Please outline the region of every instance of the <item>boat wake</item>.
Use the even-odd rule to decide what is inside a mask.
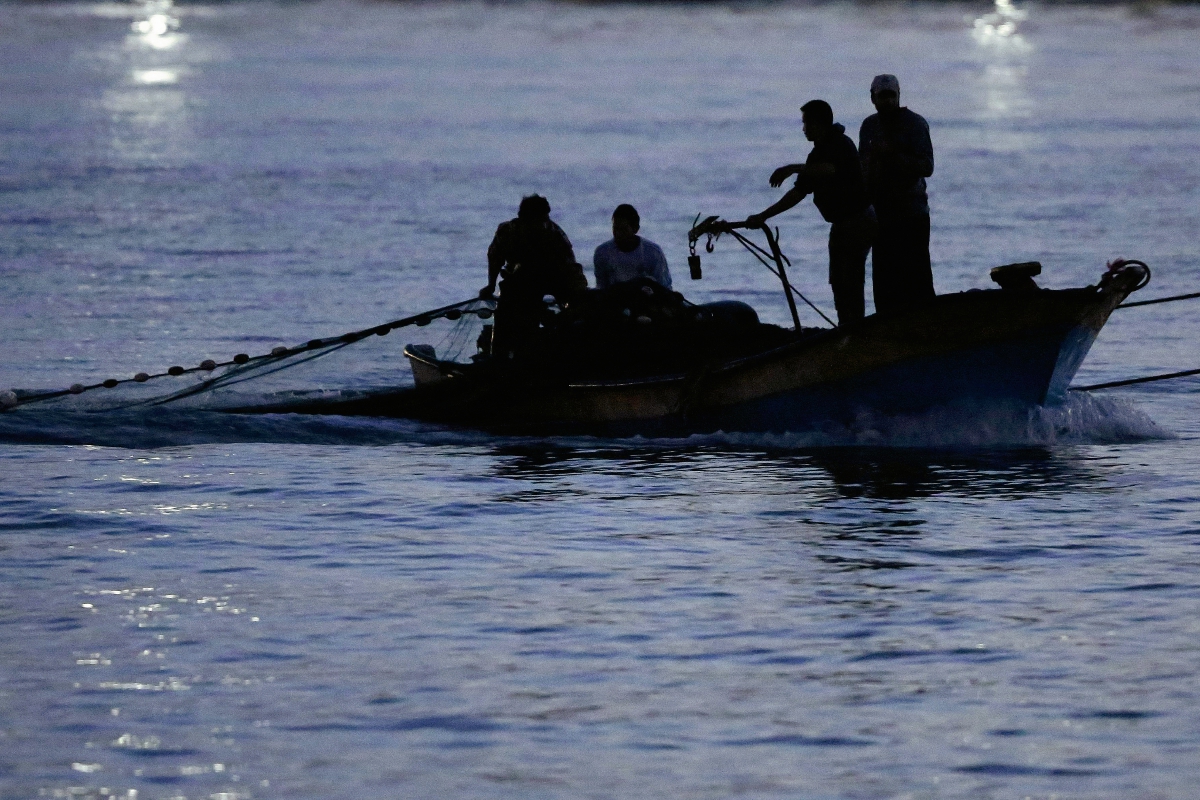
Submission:
[[[677,438],[521,437],[499,436],[407,420],[291,414],[240,415],[201,409],[154,407],[100,412],[81,408],[23,409],[0,414],[0,443],[88,445],[140,449],[237,442],[365,446],[410,443],[416,444],[482,446],[532,445],[552,448],[798,450],[827,447],[966,448],[1049,446],[1059,444],[1109,444],[1175,438],[1130,401],[1110,396],[1072,393],[1066,403],[1058,407],[968,406],[944,407],[913,415],[860,414],[851,424],[828,424],[815,431],[788,433],[710,433]]]
[[[974,404],[946,406],[911,415],[860,414],[851,424],[829,425],[812,432],[773,434],[720,433],[702,437],[690,437],[687,441],[766,449],[800,449],[822,447],[877,447],[942,449],[1047,446],[1066,444],[1113,444],[1176,438],[1174,434],[1160,426],[1132,402],[1121,398],[1072,392],[1064,404],[1052,407],[1024,407],[1000,404],[985,406]]]

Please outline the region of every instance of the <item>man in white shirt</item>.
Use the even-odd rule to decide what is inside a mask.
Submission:
[[[640,218],[636,209],[630,204],[620,204],[613,213],[612,222],[613,238],[596,248],[594,255],[594,271],[597,288],[604,289],[616,284],[642,277],[652,279],[669,290],[672,285],[666,258],[662,250],[657,244],[637,235],[640,225]]]

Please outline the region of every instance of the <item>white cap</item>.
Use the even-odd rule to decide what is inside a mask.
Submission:
[[[894,92],[898,95],[900,91],[898,79],[894,75],[888,74],[882,74],[874,77],[870,89],[872,94],[883,91],[890,91]]]

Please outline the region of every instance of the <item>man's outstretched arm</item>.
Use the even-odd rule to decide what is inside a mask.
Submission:
[[[797,186],[789,190],[775,203],[762,212],[749,216],[746,221],[750,227],[759,227],[768,219],[792,208],[801,202],[807,195],[809,191]]]
[[[790,176],[798,174],[804,170],[804,164],[790,164],[778,168],[772,172],[769,181],[770,186],[774,188],[781,186],[784,181]]]

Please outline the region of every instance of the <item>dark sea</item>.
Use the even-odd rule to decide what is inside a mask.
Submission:
[[[227,800],[257,798],[678,798],[1186,800],[1200,796],[1200,390],[1195,378],[1082,394],[1055,408],[867,416],[843,429],[761,436],[727,433],[681,439],[503,438],[403,421],[219,414],[209,401],[99,411],[105,390],[0,414],[0,799]],[[938,164],[930,182],[935,282],[942,293],[989,287],[989,267],[1038,259],[1049,288],[1093,284],[1115,256],[1146,260],[1155,276],[1135,300],[1200,290],[1200,10],[1197,6],[871,3],[633,4],[434,2],[0,3],[0,390],[40,391],[302,343],[466,299],[484,285],[489,238],[525,193],[544,193],[584,264],[607,237],[613,206],[633,202],[690,300],[746,300],[769,322],[789,321],[776,279],[726,239],[705,260],[703,281],[688,281],[686,232],[697,213],[740,218],[774,202],[770,171],[807,155],[798,106],[823,97],[852,135],[868,113],[871,76],[896,73],[905,104],[929,119]],[[1116,311],[1075,380],[1079,385],[1200,367],[1200,300]],[[244,395],[404,384],[412,379],[400,347],[414,341],[469,355],[479,328],[443,323],[372,340],[237,390]],[[808,201],[777,220],[797,287],[830,314],[825,225]]]

